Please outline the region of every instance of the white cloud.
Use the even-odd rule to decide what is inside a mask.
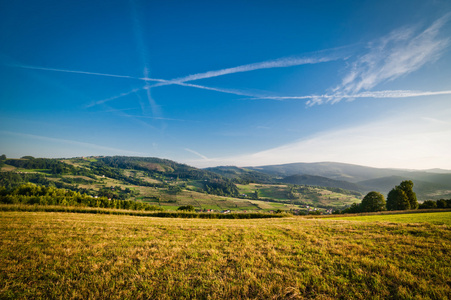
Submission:
[[[383,90],[381,91],[367,91],[354,94],[339,94],[341,95],[333,94],[316,95],[294,96],[271,96],[255,97],[250,99],[258,99],[281,100],[308,100],[306,105],[310,106],[324,103],[324,100],[331,100],[339,98],[342,99],[370,98],[404,98],[428,96],[451,95],[451,90],[437,91],[425,91],[403,90]]]
[[[192,161],[188,163],[198,166],[232,165],[245,166],[251,166],[300,162],[309,162],[332,161],[358,164],[376,167],[409,168],[423,169],[436,167],[445,168],[451,168],[451,124],[447,122],[444,114],[440,117],[425,117],[413,116],[406,118],[394,117],[394,118],[354,127],[327,131],[282,146],[251,154],[241,156],[212,159],[205,161]]]
[[[348,46],[331,49],[322,50],[311,56],[301,57],[287,57],[278,59],[255,63],[217,70],[213,70],[201,73],[194,74],[169,80],[165,82],[161,82],[153,85],[153,87],[175,84],[179,84],[191,81],[216,77],[231,74],[254,71],[264,69],[279,68],[311,64],[315,64],[337,60],[346,58],[345,54],[342,50],[348,48]],[[331,52],[332,50],[336,52],[334,54],[324,55],[323,53]]]
[[[331,61],[337,58],[321,57],[323,58],[282,58],[270,61],[261,62],[257,63],[244,65],[235,67],[195,74],[184,77],[179,78],[169,81],[169,83],[178,82],[184,82],[216,77],[225,75],[251,71],[263,69],[278,68],[296,66],[308,64],[314,64]]]
[[[434,62],[441,56],[450,43],[450,37],[440,37],[440,31],[444,25],[448,22],[451,17],[451,13],[448,13],[423,31],[419,32],[413,28],[405,28],[396,30],[376,41],[369,43],[367,53],[361,56],[351,65],[351,69],[342,81],[341,85],[337,87],[333,90],[334,97],[324,100],[333,103],[340,101],[343,97],[340,95],[345,95],[356,94],[360,92],[369,90],[381,83],[395,79],[418,70],[426,64]]]

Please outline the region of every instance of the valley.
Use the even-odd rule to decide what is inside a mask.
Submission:
[[[71,190],[86,194],[92,197],[103,197],[116,200],[127,200],[144,203],[166,210],[176,210],[182,206],[192,206],[196,211],[211,212],[266,212],[281,211],[304,214],[314,211],[329,212],[343,209],[361,201],[365,193],[374,190],[385,194],[395,185],[405,178],[414,178],[414,189],[420,201],[451,197],[451,184],[446,181],[451,175],[442,170],[438,173],[370,168],[361,166],[333,163],[299,164],[242,168],[236,167],[220,167],[200,169],[165,159],[144,157],[90,157],[59,159],[36,158],[28,156],[18,159],[3,159],[0,175],[1,186],[8,188],[29,182],[35,184]]]

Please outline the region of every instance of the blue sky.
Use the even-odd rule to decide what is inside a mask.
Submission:
[[[97,155],[122,155],[162,157],[200,167],[223,165],[252,166],[296,162],[336,161],[378,167],[411,168],[451,168],[451,2],[438,0],[370,1],[96,1],[18,1],[0,1],[0,152],[8,156],[65,157]]]

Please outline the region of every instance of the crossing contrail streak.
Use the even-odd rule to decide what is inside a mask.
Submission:
[[[154,84],[150,87],[155,87],[181,83],[203,79],[211,78],[231,74],[254,71],[264,69],[279,68],[303,65],[308,64],[314,64],[342,59],[342,57],[336,56],[330,56],[332,57],[310,58],[284,58],[245,65],[229,68],[190,75]]]
[[[124,75],[108,74],[104,73],[90,72],[85,71],[71,70],[65,69],[49,68],[33,66],[23,65],[14,65],[12,66],[27,69],[41,70],[48,71],[64,72],[69,73],[83,74],[90,75],[103,76],[110,77],[123,78],[136,79],[140,79],[135,77]],[[151,77],[150,79],[149,77],[149,81],[152,81]]]

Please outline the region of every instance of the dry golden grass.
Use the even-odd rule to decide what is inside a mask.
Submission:
[[[6,172],[15,171],[17,168],[13,166],[7,165],[3,165],[5,166],[0,167],[0,171],[2,172]]]
[[[338,298],[369,299],[393,298],[398,299],[448,299],[451,295],[451,226],[426,223],[418,224],[388,222],[382,223],[319,219],[292,218],[256,220],[216,220],[148,218],[125,216],[70,214],[65,213],[0,212],[0,299],[50,298],[67,299],[297,299],[301,298],[334,299]]]

